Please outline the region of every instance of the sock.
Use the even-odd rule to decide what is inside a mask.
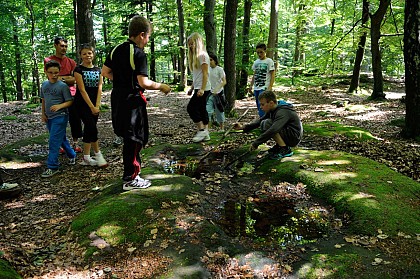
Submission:
[[[95,151],[95,156],[97,156],[100,155],[98,156],[102,155],[100,150],[99,152],[98,150],[97,154]]]
[[[84,159],[88,161],[90,160],[91,156],[89,155],[84,155]]]

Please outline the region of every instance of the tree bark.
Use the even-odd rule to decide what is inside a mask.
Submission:
[[[298,16],[297,23],[296,31],[295,48],[293,62],[294,69],[293,72],[293,77],[299,75],[302,71],[302,67],[304,66],[305,62],[305,56],[302,41],[301,43],[302,37],[305,31],[306,19],[305,20],[303,11],[305,10],[305,5],[303,4],[299,4]],[[293,84],[293,79],[292,82]]]
[[[267,57],[274,59],[275,54],[276,50],[277,33],[278,27],[278,0],[271,0],[270,21],[269,34],[267,48]]]
[[[22,74],[21,55],[19,43],[18,28],[16,20],[13,15],[10,15],[13,27],[13,42],[15,50],[15,57],[16,77],[15,81],[16,95],[16,100],[18,101],[22,101],[23,99],[22,76]]]
[[[179,29],[179,36],[178,45],[180,54],[179,61],[180,83],[181,90],[184,90],[187,85],[186,72],[186,57],[185,52],[186,48],[185,35],[185,30],[184,23],[185,25],[184,17],[184,13],[183,4],[182,0],[177,0],[178,15]]]
[[[216,27],[215,21],[214,20],[214,16],[215,0],[205,0],[204,5],[204,28],[206,39],[206,47],[207,51],[216,54],[217,48]]]
[[[390,3],[390,0],[381,0],[378,9],[375,13],[370,16],[371,20],[371,28],[370,32],[371,38],[372,67],[374,82],[373,93],[372,91],[371,98],[374,99],[378,99],[385,98],[385,94],[383,91],[383,79],[381,59],[380,46],[379,42],[381,34],[380,30],[383,19],[388,7]]]
[[[7,103],[8,99],[7,101],[6,85],[6,81],[4,71],[4,67],[3,60],[4,62],[3,51],[0,45],[0,89],[2,97],[4,103]]]
[[[150,44],[149,42],[150,48],[150,58],[151,56],[150,63],[150,67],[149,76],[151,80],[156,81],[156,65],[155,46],[155,41],[153,35],[150,39]],[[152,1],[147,1],[146,8],[146,9],[150,22],[153,22],[152,16],[153,12],[153,5]]]
[[[418,0],[406,0],[405,3],[404,39],[404,50],[405,70],[406,110],[404,134],[411,138],[416,138],[420,137],[420,34],[420,20],[419,16],[420,10],[420,4]]]
[[[31,35],[30,42],[32,50],[32,96],[40,96],[40,87],[39,74],[39,70],[37,60],[37,53],[35,43],[34,44],[35,38],[35,20],[33,6],[31,1],[27,0],[26,1],[26,6],[28,9],[30,14],[31,26]],[[27,96],[28,99],[31,96]]]
[[[248,77],[248,66],[250,58],[249,34],[250,28],[250,19],[252,4],[252,0],[245,0],[244,9],[244,15],[242,33],[242,58],[239,76],[240,78],[238,85],[238,90],[237,99],[243,99],[246,95],[247,91]]]
[[[76,36],[76,45],[80,46],[82,44],[88,44],[94,47],[96,46],[94,35],[93,26],[92,9],[90,0],[76,0],[76,4],[77,8],[76,13],[76,17],[78,29],[78,33]]]
[[[358,89],[359,85],[361,66],[363,59],[367,36],[367,31],[363,31],[362,35],[360,36],[354,64],[353,73],[350,85],[348,92],[352,93]],[[367,22],[369,18],[369,3],[367,0],[363,0],[362,19],[362,28],[366,28],[364,26]]]
[[[227,0],[226,8],[225,23],[225,38],[230,38],[224,41],[224,58],[226,77],[227,83],[225,87],[226,98],[227,102],[226,110],[228,113],[232,111],[235,105],[236,97],[236,68],[235,61],[236,39],[236,20],[237,16],[238,0]]]

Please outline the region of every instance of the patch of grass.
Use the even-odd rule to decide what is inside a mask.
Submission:
[[[389,125],[395,126],[403,128],[405,127],[405,118],[400,118],[392,120],[389,123]]]
[[[399,231],[413,235],[420,231],[420,210],[412,197],[420,195],[420,184],[401,174],[397,173],[386,166],[366,158],[341,152],[325,151],[296,150],[295,155],[274,166],[272,162],[263,164],[261,172],[269,172],[273,167],[277,170],[273,179],[278,181],[301,182],[306,184],[311,194],[320,198],[335,206],[338,211],[348,213],[352,218],[350,225],[350,230],[357,234],[376,235],[378,229],[395,236]]]
[[[4,116],[3,115],[2,120],[8,121],[12,121],[17,120],[17,116],[11,115],[7,115],[9,116]]]
[[[347,277],[349,276],[348,272],[356,269],[356,267],[360,265],[360,257],[356,254],[346,253],[336,255],[324,254],[317,254],[312,257],[309,263],[307,263],[299,269],[298,274],[299,278],[313,279],[322,278],[356,278],[354,277]]]
[[[375,140],[374,136],[368,131],[358,127],[343,125],[342,124],[330,121],[321,121],[323,122],[307,123],[303,125],[305,133],[314,134],[326,137],[332,137],[335,135],[342,135],[347,137],[351,139],[354,139],[362,141],[371,140]]]
[[[42,145],[48,145],[49,134],[45,133],[36,137],[28,138],[15,142],[11,144],[7,145],[0,149],[0,160],[4,160],[9,161],[13,160],[18,161],[36,161],[44,159],[45,156],[33,156],[30,158],[16,154],[16,149],[17,151],[20,147],[25,146],[37,144]]]
[[[0,278],[5,279],[19,279],[23,278],[9,265],[9,263],[1,259],[0,260]]]

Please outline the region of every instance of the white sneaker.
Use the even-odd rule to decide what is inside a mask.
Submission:
[[[91,157],[89,156],[90,157],[85,158],[87,157],[83,157],[83,159],[81,163],[79,164],[86,166],[97,166],[97,161]]]
[[[202,131],[198,131],[194,137],[193,137],[192,141],[196,143],[203,141],[207,141],[211,139],[210,138],[208,130],[204,130]]]
[[[144,179],[139,176],[138,175],[135,179],[124,183],[123,185],[123,189],[124,191],[128,191],[138,189],[145,189],[151,186],[151,182],[148,180]]]
[[[4,184],[0,185],[0,191],[7,191],[12,189],[18,187],[18,184],[16,183],[2,183]]]
[[[95,159],[93,160],[95,160],[97,164],[95,164],[99,167],[106,167],[108,164],[106,160],[104,158],[102,154],[97,154],[99,155],[95,155]]]

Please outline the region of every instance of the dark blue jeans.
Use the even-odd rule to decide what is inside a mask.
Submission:
[[[264,116],[265,112],[260,108],[260,103],[258,98],[260,94],[265,90],[263,89],[259,89],[261,90],[254,90],[254,96],[256,100],[257,110],[258,108],[258,113],[260,117]]]
[[[76,154],[70,145],[69,141],[67,139],[66,135],[66,131],[68,120],[68,115],[64,115],[62,116],[58,116],[51,119],[48,119],[47,124],[47,128],[49,132],[49,152],[47,160],[47,167],[50,169],[58,169],[59,165],[59,150],[61,146],[64,149],[68,158],[75,158]]]

